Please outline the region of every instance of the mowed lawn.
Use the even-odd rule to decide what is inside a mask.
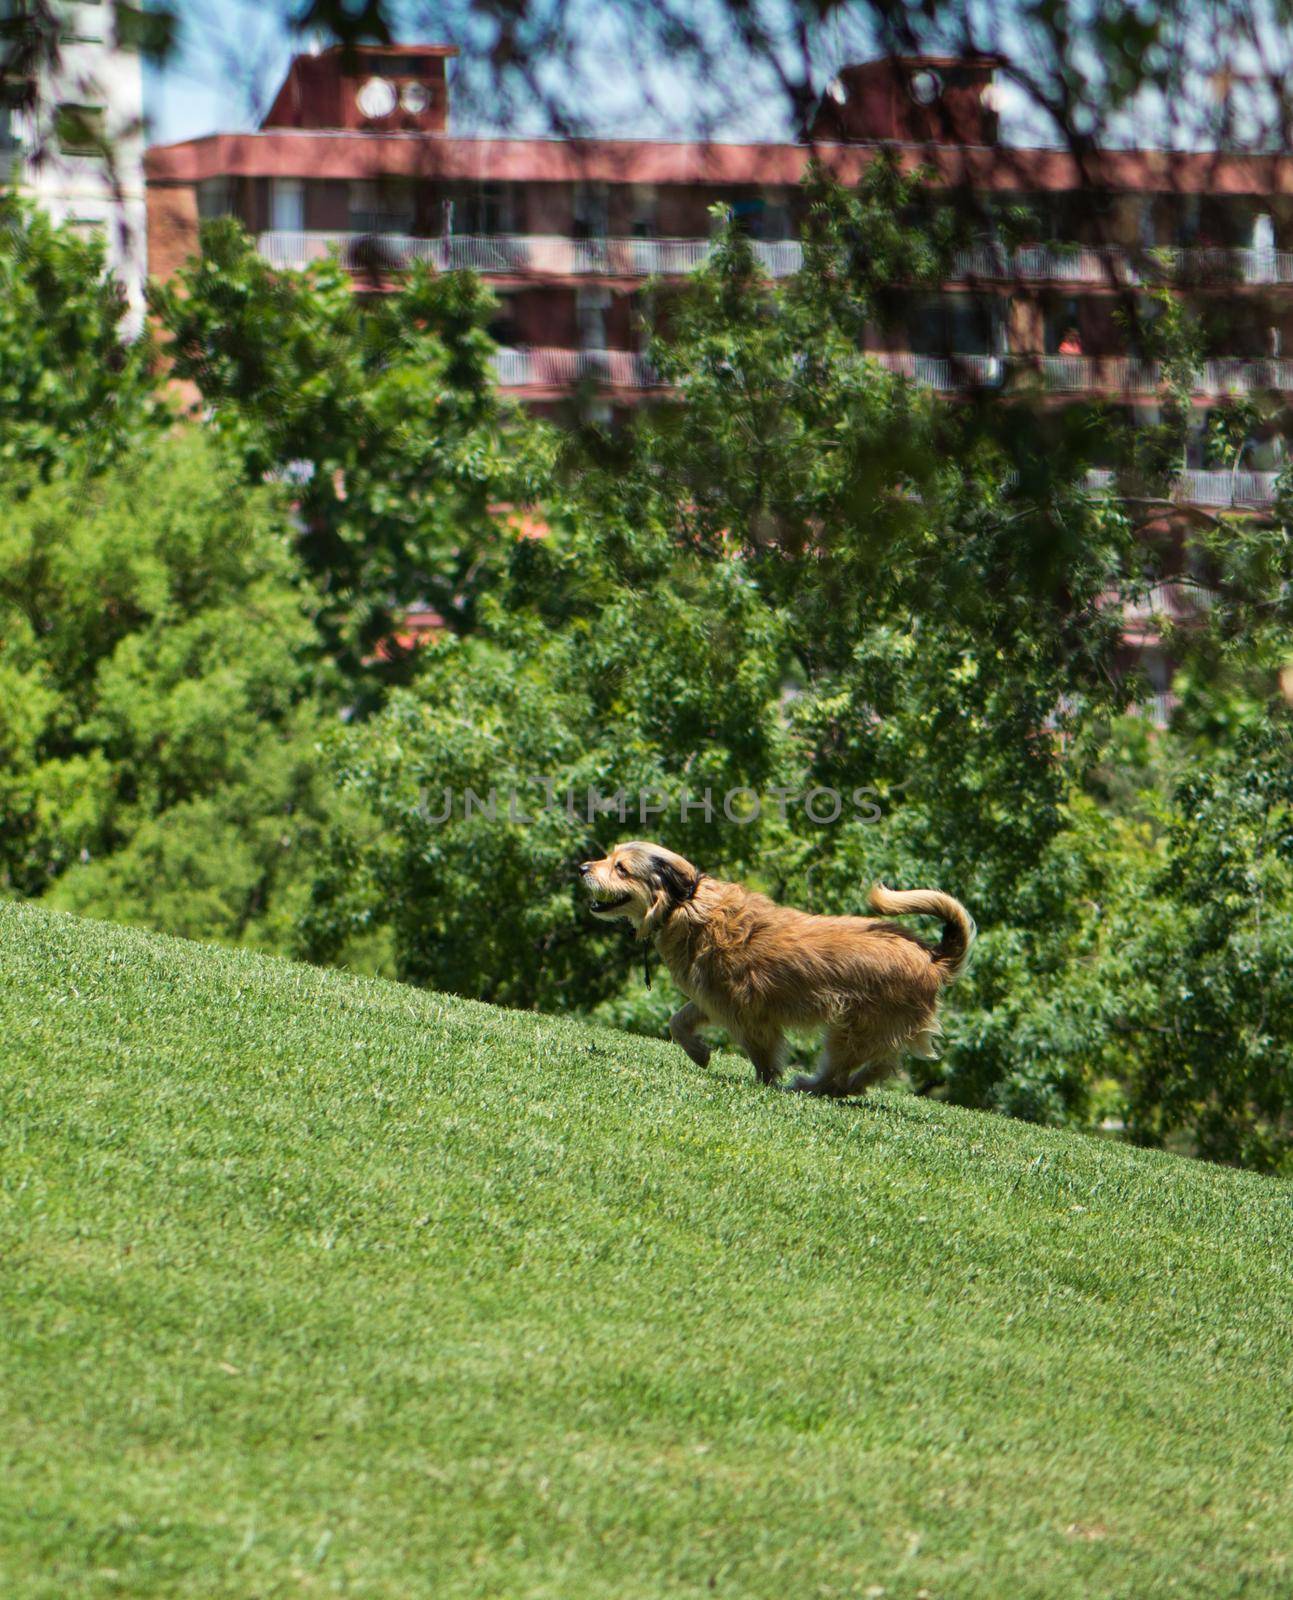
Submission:
[[[1293,1189],[1276,1182],[886,1094],[843,1107],[757,1089],[745,1062],[726,1055],[705,1072],[662,1043],[6,905],[0,908],[0,1596],[82,1596],[627,1597],[1285,1596],[1293,1591]]]

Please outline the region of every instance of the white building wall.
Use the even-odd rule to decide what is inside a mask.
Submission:
[[[95,0],[65,0],[57,68],[40,73],[34,107],[0,113],[9,119],[7,149],[0,129],[0,156],[8,170],[3,176],[47,211],[54,220],[99,233],[105,241],[109,265],[125,287],[135,328],[142,323],[146,272],[146,198],[143,159],[145,146],[142,70],[137,52],[117,48],[112,36],[113,7]],[[59,108],[68,104],[100,110],[109,155],[71,153],[59,145]]]

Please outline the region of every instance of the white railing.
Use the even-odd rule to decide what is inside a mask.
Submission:
[[[543,347],[497,349],[491,361],[501,388],[564,391],[589,382],[609,387],[641,390],[661,387],[661,380],[645,356],[629,351]],[[1222,508],[1270,506],[1274,501],[1278,471],[1187,470],[1180,473],[1172,486],[1171,497],[1175,502]],[[948,390],[974,383],[988,386],[1001,382],[1006,365],[1000,357],[980,355],[933,358],[906,352],[882,352],[871,355],[885,368],[918,383]],[[1085,485],[1094,493],[1114,489],[1114,473],[1103,468],[1088,472]],[[1193,605],[1206,606],[1210,596],[1195,586],[1190,586]],[[1167,589],[1154,597],[1166,604]]]
[[[1212,280],[1248,283],[1293,283],[1293,252],[1247,248],[1199,247],[1185,247],[1162,252],[1171,273],[1176,277],[1192,280]]]
[[[1157,364],[1126,357],[1101,358],[1081,356],[1056,355],[1036,357],[1036,364],[1045,389],[1056,392],[1080,392],[1092,390],[1115,389],[1124,393],[1154,394],[1160,386],[1161,378]]]
[[[1008,376],[1037,374],[1045,391],[1060,393],[1111,392],[1148,396],[1158,394],[1164,380],[1160,364],[1129,357],[998,355],[952,353],[942,357],[908,352],[868,352],[871,357],[888,370],[943,392],[969,386],[993,386],[1002,384]],[[1202,363],[1193,392],[1208,395],[1248,394],[1270,390],[1293,391],[1293,358],[1213,358]]]
[[[1011,249],[986,242],[955,253],[953,260],[953,278],[1006,282],[1024,280],[1128,286],[1174,281],[1232,283],[1293,283],[1293,252],[1219,247],[1146,247],[1138,251],[1056,243]]]
[[[1124,606],[1124,616],[1128,621],[1147,622],[1157,619],[1181,620],[1193,618],[1212,608],[1216,601],[1217,591],[1209,586],[1183,579],[1167,579],[1153,585],[1142,595]]]
[[[425,238],[397,232],[351,232],[273,231],[258,235],[258,251],[274,266],[297,269],[336,251],[347,264],[399,268],[421,259],[442,270],[471,270],[488,275],[614,276],[625,277],[683,276],[705,262],[714,244],[706,238],[633,238],[577,239],[563,235],[517,234],[487,236],[459,235]],[[1293,283],[1293,252],[1235,248],[1164,248],[1137,252],[1060,243],[1008,248],[986,242],[955,253],[950,274],[951,280],[1024,281],[1129,285],[1178,279],[1243,283]],[[755,257],[772,278],[787,277],[801,269],[804,255],[799,240],[750,241]]]
[[[1243,505],[1271,505],[1275,498],[1275,488],[1279,473],[1274,471],[1202,471],[1189,470],[1182,473],[1174,488],[1174,497],[1201,505],[1225,507]]]
[[[1243,506],[1267,506],[1273,504],[1279,472],[1273,471],[1241,471],[1188,469],[1180,473],[1172,485],[1171,498],[1180,503],[1223,508]],[[1086,476],[1087,487],[1095,492],[1110,490],[1114,485],[1114,473],[1106,469],[1093,469]]]
[[[1205,361],[1201,388],[1203,392],[1221,394],[1258,392],[1265,390],[1293,390],[1293,360],[1277,358],[1220,358]]]
[[[1159,363],[1120,357],[1047,356],[1039,358],[1039,366],[1046,388],[1063,392],[1113,388],[1125,393],[1155,394],[1164,380]],[[1204,361],[1194,383],[1194,392],[1202,394],[1246,394],[1264,391],[1293,389],[1293,361],[1276,358],[1234,358],[1213,358]]]
[[[1180,697],[1170,691],[1153,694],[1140,703],[1136,710],[1156,728],[1165,729],[1170,725],[1173,716],[1180,703]]]
[[[423,238],[397,233],[278,231],[259,234],[256,247],[263,258],[275,267],[298,269],[335,253],[347,267],[397,270],[425,260],[441,271],[470,270],[486,275],[589,276],[638,277],[686,275],[704,262],[714,247],[709,239],[652,239],[634,238],[578,239],[556,235],[447,236]],[[791,275],[802,266],[802,246],[796,241],[751,241],[751,247],[759,263],[774,279]]]
[[[944,391],[973,386],[993,387],[1002,383],[1007,369],[1005,358],[997,355],[979,354],[953,354],[941,357],[905,352],[867,352],[869,357],[887,370],[924,386]]]
[[[1044,245],[1020,247],[1012,250],[1000,245],[985,243],[954,253],[951,277],[958,279],[1009,282],[1020,280],[1051,281],[1067,283],[1113,283],[1124,285],[1138,281],[1136,270],[1125,252],[1074,245]]]
[[[583,382],[593,382],[619,388],[649,388],[659,386],[659,379],[645,357],[634,352],[606,350],[531,347],[498,349],[492,359],[497,382],[504,388],[570,389]]]

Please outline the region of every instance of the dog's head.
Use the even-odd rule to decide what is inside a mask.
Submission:
[[[702,875],[688,860],[662,846],[638,840],[616,846],[606,857],[581,864],[579,871],[582,885],[591,898],[593,914],[605,920],[624,918],[633,924],[640,939],[657,932],[673,908],[692,898]]]

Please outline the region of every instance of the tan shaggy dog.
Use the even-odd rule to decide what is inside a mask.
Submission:
[[[870,907],[883,915],[934,915],[945,924],[940,944],[933,947],[901,927],[869,917],[809,915],[703,873],[678,854],[653,843],[636,841],[619,845],[602,859],[584,863],[578,870],[597,917],[631,921],[639,939],[651,939],[688,1002],[670,1020],[671,1037],[702,1067],[711,1052],[694,1030],[708,1021],[724,1028],[751,1059],[761,1082],[774,1083],[782,1071],[785,1029],[825,1025],[826,1034],[816,1075],[797,1079],[790,1087],[836,1097],[861,1092],[893,1071],[904,1053],[933,1057],[940,992],[964,970],[975,935],[974,921],[957,899],[936,890],[893,892],[878,885],[870,891]]]

